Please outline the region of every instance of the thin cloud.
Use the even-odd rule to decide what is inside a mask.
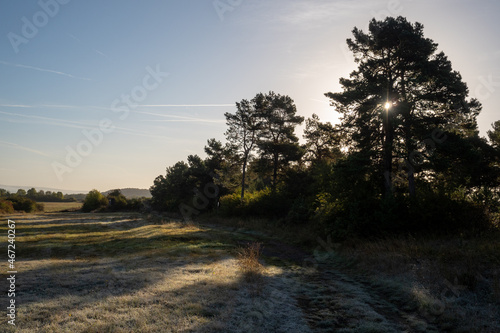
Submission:
[[[66,105],[49,105],[45,104],[39,105],[33,105],[13,104],[0,104],[0,107],[20,108],[64,108],[68,109],[73,108],[81,108],[80,106]]]
[[[32,115],[17,114],[1,111],[0,110],[0,114],[17,117],[36,120],[36,123],[42,123],[48,125],[60,126],[65,127],[84,129],[88,129],[93,127],[90,125],[86,126],[82,125],[82,122],[72,121],[54,118]]]
[[[92,123],[82,124],[82,122],[72,121],[54,118],[32,115],[15,114],[2,111],[0,111],[0,114],[3,114],[32,120],[37,123],[54,126],[64,127],[68,128],[87,129],[94,129],[99,125],[96,123]],[[144,132],[122,127],[115,126],[113,133],[116,133],[130,135],[153,138],[167,140],[175,141],[176,139],[160,135],[155,135],[148,132]]]
[[[20,104],[0,104],[0,107],[26,108],[57,108],[80,109],[87,109],[110,110],[114,110],[110,107],[107,107],[91,105],[68,105],[46,104],[36,104],[32,105]],[[157,104],[153,105],[138,105],[137,108],[142,107],[148,108],[155,107],[161,108],[162,107],[234,107],[236,104]]]
[[[193,122],[214,123],[225,123],[225,120],[198,118],[185,116],[173,115],[168,115],[155,113],[136,111],[136,113],[138,113],[148,115],[165,118],[169,118],[171,119],[167,119],[159,120],[158,119],[152,120],[141,120],[144,122]]]
[[[0,141],[0,145],[1,145],[14,148],[17,149],[26,151],[39,155],[47,157],[49,157],[51,156],[41,151],[37,150],[27,147],[14,143],[4,141]]]
[[[28,65],[18,64],[7,62],[0,60],[0,64],[6,65],[6,66],[22,68],[35,70],[38,71],[51,73],[68,77],[76,79],[91,81],[91,79],[89,78],[74,76],[74,75],[58,71],[31,66]]]
[[[141,107],[234,107],[235,104],[159,104],[157,105],[138,105]]]

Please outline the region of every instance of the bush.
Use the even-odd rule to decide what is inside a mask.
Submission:
[[[250,216],[257,217],[282,218],[287,216],[291,206],[285,196],[279,193],[274,193],[268,188],[263,190],[247,193],[246,193],[243,201],[238,193],[229,194],[220,198],[220,213],[227,216],[237,216],[246,217]]]
[[[82,207],[82,211],[85,212],[89,212],[102,209],[107,207],[108,203],[108,199],[101,193],[97,190],[94,189],[87,194],[85,198],[84,203]]]
[[[13,213],[14,213],[14,208],[12,202],[7,200],[0,200],[0,213],[8,214]]]
[[[27,213],[30,213],[35,212],[39,209],[36,208],[42,208],[43,210],[43,207],[37,207],[37,203],[34,201],[25,197],[16,196],[12,196],[7,199],[7,200],[11,202],[12,202],[13,208],[14,210],[19,211],[23,211]]]
[[[127,206],[129,210],[134,211],[140,211],[142,210],[149,204],[150,200],[151,199],[141,198],[133,198],[128,200],[128,204]]]
[[[240,248],[238,252],[238,263],[239,267],[242,272],[244,277],[247,282],[256,282],[262,278],[263,267],[259,261],[259,259],[261,254],[262,248],[260,243],[251,243],[244,247]]]
[[[109,209],[112,211],[122,211],[128,209],[128,203],[126,197],[122,194],[120,190],[115,190],[113,191],[107,195],[107,197],[109,204]]]

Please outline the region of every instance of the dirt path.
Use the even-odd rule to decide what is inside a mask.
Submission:
[[[286,244],[258,233],[242,230],[238,231],[230,228],[210,224],[210,228],[242,234],[264,244],[262,253],[264,260],[283,269],[279,282],[274,281],[275,289],[283,289],[290,301],[300,309],[302,318],[306,321],[311,332],[438,332],[437,328],[419,315],[417,309],[401,295],[397,295],[397,289],[382,285],[374,284],[361,276],[355,276],[346,272],[326,253],[318,258],[293,245]],[[266,331],[257,325],[253,327],[255,332]],[[273,297],[283,297],[282,293],[273,293]],[[240,245],[244,244],[248,241],[239,241]],[[274,302],[269,297],[267,302]],[[255,309],[252,314],[259,313]]]

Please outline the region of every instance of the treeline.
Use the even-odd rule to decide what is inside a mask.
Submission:
[[[79,200],[73,195],[65,195],[61,192],[44,191],[42,190],[38,191],[34,188],[32,188],[27,191],[23,189],[18,189],[16,193],[11,193],[4,189],[0,189],[0,213],[12,213],[15,211],[21,211],[29,213],[43,211],[43,204],[38,202],[75,202]]]
[[[108,191],[107,196],[95,189],[89,192],[85,197],[82,207],[82,212],[99,212],[110,211],[114,212],[121,211],[139,211],[145,209],[148,205],[149,199],[143,197],[141,198],[131,198],[129,199],[124,196],[119,189]]]
[[[0,189],[0,213],[13,213],[16,211],[21,211],[29,213],[40,211],[43,211],[43,205],[38,203],[34,200],[26,196],[26,190],[19,189],[16,193],[12,194],[4,189]]]
[[[207,211],[229,216],[256,216],[272,218],[286,224],[306,224],[339,237],[381,235],[389,233],[482,233],[498,227],[500,212],[499,190],[500,172],[500,120],[488,133],[488,139],[479,136],[477,117],[482,109],[479,101],[469,98],[467,86],[443,53],[437,51],[437,44],[423,35],[423,25],[398,17],[380,21],[372,20],[366,33],[356,28],[347,43],[359,67],[347,78],[341,78],[342,92],[326,94],[335,110],[342,115],[340,124],[324,123],[315,115],[305,121],[304,144],[295,134],[295,128],[303,122],[291,97],[270,92],[236,103],[236,112],[225,114],[227,126],[225,143],[210,138],[205,148],[206,159],[191,154],[187,159],[167,168],[166,175],[157,176],[151,189],[153,207],[158,210],[179,212],[186,220]]]
[[[72,194],[64,194],[61,192],[44,191],[42,190],[38,191],[34,188],[32,188],[27,191],[23,189],[18,189],[16,193],[11,193],[4,189],[0,189],[0,198],[16,196],[20,197],[24,197],[35,201],[44,202],[73,202],[78,201],[76,195]]]

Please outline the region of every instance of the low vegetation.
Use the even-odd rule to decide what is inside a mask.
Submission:
[[[270,234],[264,223],[255,222],[253,230],[246,227],[245,221],[235,219],[223,225],[214,219],[187,224],[135,213],[52,213],[43,215],[13,215],[7,217],[16,221],[16,267],[20,283],[16,298],[19,302],[15,332],[186,332],[248,332],[252,331],[297,332],[365,331],[376,332],[441,332],[497,332],[500,328],[500,321],[496,312],[500,303],[499,256],[500,242],[498,237],[489,236],[482,239],[442,239],[389,238],[382,240],[354,240],[337,243],[330,237],[319,237],[313,246],[297,246],[286,242],[287,232]],[[7,295],[1,294],[0,303],[5,304]],[[6,226],[1,225],[0,232],[6,234]]]
[[[43,205],[44,209],[44,212],[50,213],[54,212],[71,211],[76,211],[80,210],[82,206],[82,202],[39,202]]]
[[[265,299],[286,282],[281,269],[274,266],[262,267],[261,274],[262,293],[258,296],[252,292],[253,288],[246,280],[237,260],[238,242],[251,240],[249,236],[211,228],[165,221],[132,213],[83,214],[79,213],[54,213],[43,215],[20,215],[8,216],[16,221],[17,247],[16,267],[20,283],[16,299],[19,304],[15,330],[3,322],[2,326],[5,332],[68,332],[218,332],[222,331],[247,332],[259,327],[266,327],[277,332],[280,327],[294,328],[291,332],[307,332],[307,327],[300,317],[300,309],[285,296],[269,301]],[[280,311],[262,312],[258,304],[264,303]],[[1,293],[0,303],[5,304],[7,294]],[[6,227],[2,225],[0,232],[6,234]]]
[[[246,280],[255,282],[260,278],[263,271],[263,266],[259,261],[261,254],[261,243],[250,243],[243,247],[239,249],[237,258],[239,267],[243,273]]]

